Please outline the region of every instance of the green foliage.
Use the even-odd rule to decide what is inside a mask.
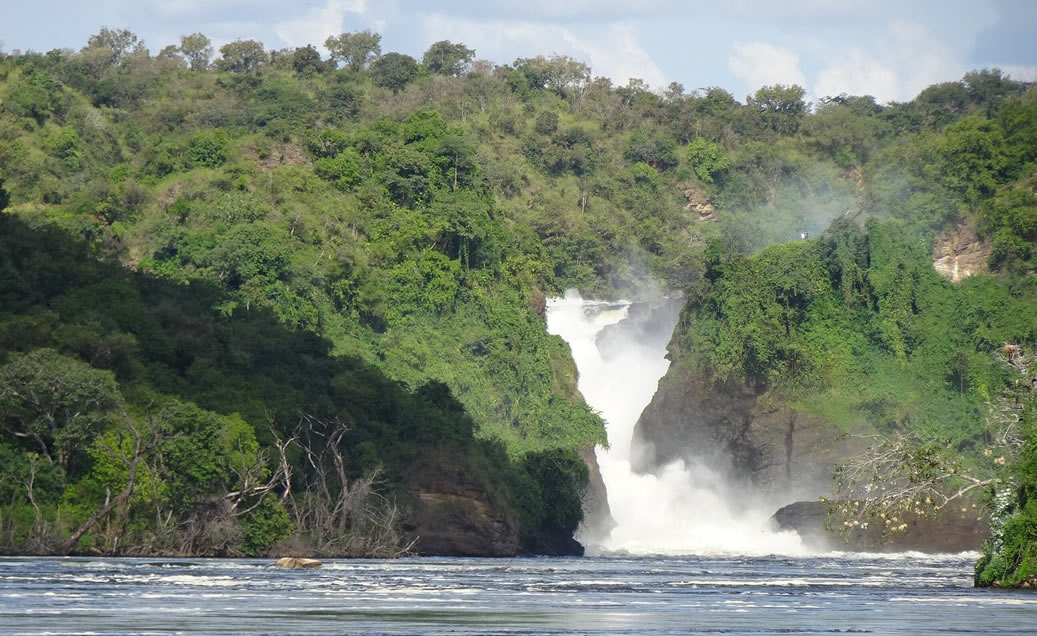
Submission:
[[[221,70],[233,73],[248,73],[256,70],[267,62],[268,56],[261,42],[253,40],[238,40],[226,44],[220,47],[221,58],[216,61],[217,67]]]
[[[410,56],[394,52],[390,52],[376,59],[370,66],[373,81],[377,85],[392,90],[394,94],[398,93],[417,78],[419,72],[417,61]]]
[[[158,417],[168,438],[145,456],[134,498],[110,517],[126,539],[172,551],[186,526],[212,530],[190,548],[201,553],[261,553],[284,534],[274,492],[255,511],[255,535],[243,549],[252,521],[228,513],[227,493],[249,456],[270,476],[278,439],[291,438],[303,412],[321,422],[342,421],[350,430],[339,445],[350,480],[381,467],[387,496],[401,486],[421,449],[434,447],[465,465],[486,465],[487,487],[513,491],[506,505],[525,511],[524,533],[569,531],[573,508],[552,522],[548,501],[580,480],[564,466],[550,474],[522,463],[606,441],[600,418],[579,401],[567,347],[544,332],[538,300],[574,286],[601,297],[647,294],[643,271],[692,297],[690,328],[675,341],[674,358],[779,393],[851,430],[906,428],[969,452],[979,446],[982,403],[1006,380],[987,355],[1000,344],[1032,338],[1034,99],[1025,86],[986,69],[929,89],[910,102],[880,106],[867,95],[826,98],[810,113],[800,87],[764,86],[743,104],[722,88],[657,95],[637,80],[619,87],[565,56],[523,58],[491,70],[463,45],[439,41],[421,61],[381,49],[378,33],[345,33],[326,40],[336,71],[310,46],[268,54],[257,41],[231,42],[213,65],[210,40],[196,33],[151,58],[133,33],[104,29],[82,51],[0,56],[0,161],[7,198],[0,252],[0,367],[43,348],[115,378],[123,410],[100,409],[67,473],[46,461],[56,444],[2,433],[13,470],[68,480],[37,514],[23,494],[12,495],[18,545],[42,551],[59,532],[58,507],[83,520],[128,473],[123,462],[104,448],[130,450],[131,424]],[[929,246],[932,233],[965,216],[992,245],[997,279],[976,277],[954,287],[931,274]],[[184,482],[162,470],[162,448],[181,459],[192,444],[209,444],[202,475],[183,468]],[[316,488],[314,465],[290,456],[301,489]],[[166,530],[156,524],[154,506],[173,506],[172,491],[185,493]],[[846,222],[823,234],[834,218],[879,220],[862,233]],[[244,446],[240,454],[213,441],[229,429]],[[122,262],[140,274],[106,268],[95,256]],[[53,222],[89,245],[75,244],[45,224]],[[82,544],[110,550],[101,531]],[[781,245],[805,232],[824,239]]]
[[[293,525],[287,512],[279,501],[272,497],[265,497],[259,506],[249,512],[243,521],[241,551],[246,556],[256,557],[266,555],[272,545],[290,536],[293,529]]]
[[[227,153],[229,145],[229,139],[224,131],[217,130],[212,132],[201,132],[195,135],[190,139],[187,152],[188,161],[190,165],[211,168],[216,168],[224,164],[227,158]]]
[[[588,467],[574,452],[560,449],[527,454],[523,462],[522,467],[528,480],[525,486],[540,497],[526,495],[524,502],[525,528],[534,542],[538,537],[571,536],[583,519],[582,501],[589,481]]]
[[[558,129],[560,119],[558,114],[552,111],[545,111],[538,115],[535,125],[535,130],[538,134],[545,135],[553,135]]]
[[[335,36],[329,36],[324,43],[330,54],[332,60],[343,63],[347,69],[355,71],[361,70],[366,67],[370,60],[379,56],[381,52],[380,41],[382,35],[366,30],[352,33],[345,33]]]
[[[208,69],[212,57],[213,51],[211,40],[206,36],[201,33],[193,33],[195,34],[181,36],[180,41],[179,52],[186,57],[191,70],[196,71],[203,71]]]
[[[797,131],[807,112],[807,105],[804,99],[807,91],[798,85],[785,85],[777,84],[772,86],[765,86],[761,88],[751,97],[747,99],[747,106],[759,113],[764,124],[779,134],[791,134]]]
[[[422,65],[430,72],[444,75],[457,76],[464,75],[474,58],[475,50],[471,49],[460,43],[453,43],[443,39],[432,44],[422,57]]]
[[[700,365],[719,382],[738,380],[765,390],[775,390],[804,409],[825,415],[846,430],[911,431],[923,439],[950,439],[957,449],[978,447],[983,428],[975,413],[982,412],[992,389],[1005,383],[1005,375],[990,363],[990,353],[1005,342],[1030,342],[1035,338],[1032,302],[1015,298],[1003,284],[979,278],[954,287],[932,271],[925,248],[897,225],[872,223],[864,233],[850,225],[836,226],[827,238],[771,247],[750,259],[718,258],[708,265],[706,290],[692,297],[686,310],[687,326],[673,355],[682,364]]]
[[[689,144],[687,152],[689,165],[697,177],[705,183],[713,183],[715,177],[725,172],[729,166],[729,160],[718,144],[700,137],[695,139]]]
[[[117,386],[110,372],[94,369],[87,364],[48,348],[40,348],[24,354],[15,354],[0,370],[0,419],[5,431],[23,442],[25,450],[38,452],[67,471],[73,471],[80,467],[83,452],[93,437],[104,429],[121,399]]]
[[[676,152],[676,142],[668,135],[656,131],[646,130],[637,130],[631,136],[629,144],[624,154],[624,158],[635,163],[639,162],[647,164],[658,170],[664,170],[675,167],[678,163]]]

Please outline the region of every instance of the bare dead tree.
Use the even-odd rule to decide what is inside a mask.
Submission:
[[[341,445],[350,427],[339,417],[327,419],[302,412],[295,436],[285,442],[277,441],[282,463],[287,463],[285,448],[294,441],[302,451],[311,471],[299,500],[291,499],[291,508],[297,530],[306,534],[318,554],[350,556],[399,556],[410,551],[414,542],[405,542],[399,529],[399,513],[395,503],[378,493],[380,473],[377,469],[350,481]],[[291,473],[282,468],[279,473],[286,484],[285,475],[290,479]]]
[[[275,433],[275,445],[279,455],[276,467],[272,474],[268,477],[267,459],[264,453],[256,453],[252,461],[233,467],[236,478],[237,489],[226,494],[225,498],[230,502],[230,516],[235,517],[245,515],[261,505],[266,495],[281,486],[290,497],[291,487],[292,468],[287,459],[287,448],[299,438],[297,434],[283,442]],[[239,453],[244,456],[239,444]]]
[[[883,533],[899,532],[907,528],[906,516],[920,517],[938,513],[980,489],[1002,483],[1002,479],[996,475],[998,468],[1007,464],[1023,449],[1021,423],[1028,400],[1031,404],[1037,355],[1025,351],[1020,345],[1006,344],[994,353],[994,358],[1015,372],[1015,379],[1001,394],[987,402],[986,433],[989,444],[983,454],[992,464],[987,475],[970,473],[964,470],[959,456],[941,444],[922,441],[907,435],[871,436],[873,442],[864,453],[837,468],[834,473],[836,500],[832,504],[829,522],[835,521],[840,532],[850,532],[876,522],[881,523]],[[960,512],[966,512],[970,506],[963,506]]]
[[[862,527],[866,529],[870,523],[879,523],[884,534],[902,532],[908,527],[907,516],[921,517],[938,513],[975,490],[1000,481],[996,477],[980,478],[962,471],[960,459],[942,445],[934,443],[925,444],[904,434],[890,437],[871,436],[876,442],[851,461],[837,467],[834,474],[836,500],[832,509],[836,521],[842,520],[837,529],[846,532]]]
[[[123,451],[121,443],[111,444],[105,436],[99,437],[100,442],[111,455],[124,463],[127,469],[127,479],[126,486],[114,498],[106,488],[106,499],[104,504],[99,508],[71,534],[65,545],[65,552],[70,552],[75,548],[82,536],[113,510],[127,502],[134,491],[138,467],[142,461],[145,453],[159,444],[160,440],[158,428],[149,413],[150,436],[146,439],[145,432],[140,430],[129,414],[123,411],[123,417],[126,429],[132,434],[133,451],[128,455]]]
[[[1015,378],[1012,386],[1006,391],[987,402],[988,410],[986,421],[988,435],[992,438],[992,447],[1006,450],[1002,458],[1010,459],[1022,450],[1024,443],[1021,426],[1026,400],[1037,388],[1037,352],[1026,352],[1023,346],[1005,343],[994,355],[996,360],[1013,371]]]

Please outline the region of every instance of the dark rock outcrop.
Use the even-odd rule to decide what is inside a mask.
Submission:
[[[778,494],[786,501],[816,497],[829,493],[832,466],[857,451],[861,442],[845,438],[837,428],[818,417],[803,414],[787,407],[773,394],[735,381],[715,385],[701,373],[684,365],[673,365],[661,381],[658,390],[639,420],[634,430],[635,470],[649,472],[677,459],[701,462],[725,473],[733,481],[767,494]]]
[[[589,539],[593,542],[599,542],[603,537],[607,537],[610,531],[615,527],[616,523],[612,516],[608,503],[607,489],[601,474],[594,448],[587,447],[579,450],[580,457],[588,467],[589,475],[588,489],[584,499],[584,519],[581,526],[581,536]]]
[[[424,555],[479,556],[514,556],[520,552],[520,542],[517,522],[501,497],[492,493],[479,481],[468,476],[464,468],[445,462],[437,462],[435,457],[430,455],[408,475],[407,493],[409,499],[405,509],[403,530],[409,539],[417,539],[412,550]]]
[[[771,519],[778,529],[796,531],[807,546],[820,550],[878,551],[889,552],[911,550],[931,553],[976,550],[989,535],[989,529],[985,521],[970,507],[964,512],[949,509],[936,516],[904,517],[907,529],[884,536],[878,523],[862,530],[857,526],[845,536],[827,529],[825,524],[829,505],[818,501],[800,501],[780,508]]]

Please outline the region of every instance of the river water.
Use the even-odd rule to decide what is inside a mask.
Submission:
[[[722,633],[775,634],[870,633],[1037,633],[1037,594],[1025,591],[979,590],[971,588],[972,555],[841,555],[814,557],[648,557],[524,558],[514,559],[412,558],[393,560],[330,560],[319,570],[285,570],[272,567],[272,560],[44,558],[0,558],[0,633],[337,633],[360,634],[655,634]]]

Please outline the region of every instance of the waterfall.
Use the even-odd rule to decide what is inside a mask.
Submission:
[[[643,409],[648,405],[669,365],[664,353],[677,319],[675,315],[654,333],[639,332],[625,320],[632,305],[627,301],[609,302],[585,300],[572,289],[564,297],[547,300],[547,326],[549,332],[568,341],[579,372],[578,387],[588,404],[605,418],[610,448],[595,450],[608,493],[608,503],[616,525],[611,529],[583,528],[578,538],[587,545],[588,552],[647,554],[795,554],[805,552],[796,533],[774,531],[768,522],[772,509],[750,505],[744,494],[736,494],[723,477],[700,463],[679,461],[663,466],[653,474],[635,473],[631,467],[633,429]]]

